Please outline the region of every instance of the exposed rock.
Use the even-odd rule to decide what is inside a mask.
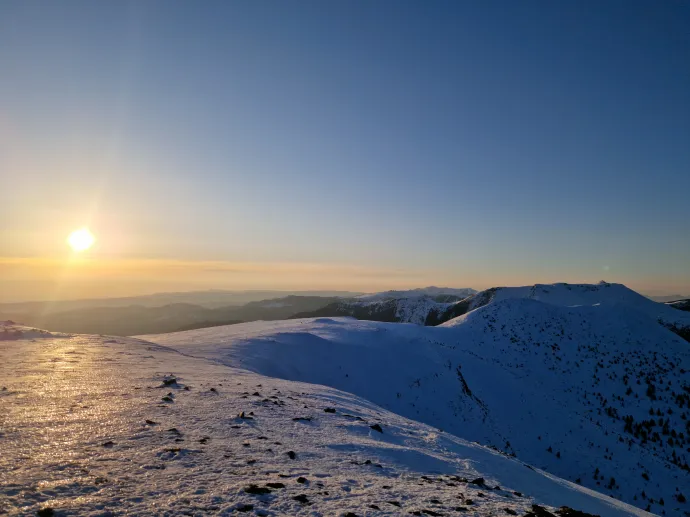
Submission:
[[[256,495],[260,495],[267,494],[271,492],[269,488],[263,487],[259,487],[258,485],[252,484],[245,488],[244,487],[244,492],[249,494]]]
[[[533,504],[532,507],[532,512],[528,512],[524,517],[556,517],[555,515],[547,510],[543,507],[539,505]]]

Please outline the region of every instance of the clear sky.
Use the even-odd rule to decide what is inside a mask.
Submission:
[[[0,3],[0,296],[1,300],[114,295],[196,288],[336,288],[366,290],[438,284],[475,287],[561,281],[618,281],[645,292],[690,293],[690,3],[681,0],[501,1],[190,2],[137,0],[128,2],[6,0]],[[64,242],[68,233],[85,225],[97,236],[95,246],[75,259]]]

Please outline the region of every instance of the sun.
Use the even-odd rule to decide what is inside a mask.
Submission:
[[[95,241],[95,238],[88,228],[84,227],[74,231],[68,236],[67,241],[69,245],[74,252],[80,252],[84,251],[88,249],[92,246]]]

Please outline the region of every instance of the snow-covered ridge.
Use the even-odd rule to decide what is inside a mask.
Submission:
[[[363,320],[409,323],[435,326],[449,321],[486,305],[508,299],[532,299],[548,304],[566,307],[585,306],[621,306],[653,318],[685,339],[690,341],[690,314],[675,310],[685,305],[673,306],[653,301],[620,284],[603,283],[597,284],[541,284],[519,287],[496,287],[472,294],[463,298],[449,292],[439,293],[444,288],[429,288],[413,291],[390,291],[348,300],[337,301],[319,309],[295,314],[294,318],[351,316]],[[455,293],[462,294],[467,290],[456,289]],[[436,294],[426,294],[420,291]]]
[[[653,301],[621,284],[609,283],[583,284],[554,283],[556,284],[537,284],[529,286],[515,287],[497,287],[479,293],[475,295],[479,300],[485,292],[490,301],[499,301],[507,299],[526,298],[540,301],[549,304],[570,307],[602,304],[613,305],[624,305],[650,315],[671,314],[664,304]],[[486,303],[478,303],[473,309]]]
[[[3,411],[0,499],[0,513],[11,515],[105,515],[109,509],[132,516],[165,515],[450,515],[459,512],[481,516],[505,514],[572,517],[650,515],[641,510],[528,466],[519,460],[395,414],[351,394],[323,386],[281,380],[252,373],[136,339],[83,335],[0,344],[0,401]],[[248,324],[258,330],[262,324]]]
[[[491,303],[495,303],[507,299],[530,299],[540,301],[547,304],[566,307],[587,306],[621,306],[653,318],[665,325],[675,325],[681,327],[690,327],[690,314],[684,314],[663,303],[655,302],[621,284],[603,282],[598,284],[570,284],[566,283],[546,284],[536,284],[531,286],[515,287],[499,287],[486,290],[476,294],[463,301],[467,306],[467,312]]]

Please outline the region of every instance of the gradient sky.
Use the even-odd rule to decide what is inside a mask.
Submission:
[[[560,281],[617,281],[645,292],[690,293],[690,3],[683,1],[380,1],[307,2],[227,1],[40,2],[5,0],[0,9],[0,300],[117,295],[193,288],[336,288],[368,290],[438,284],[476,287]],[[97,235],[96,247],[78,260],[71,259],[64,240],[71,230],[86,225]]]

